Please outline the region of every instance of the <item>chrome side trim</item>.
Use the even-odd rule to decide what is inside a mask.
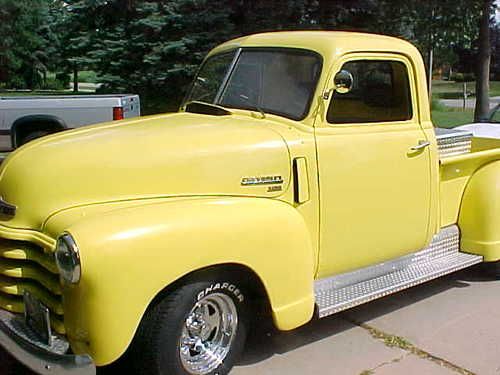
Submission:
[[[35,336],[31,335],[29,329],[25,325],[23,321],[13,314],[0,309],[0,345],[17,360],[33,371],[40,374],[62,375],[66,374],[83,375],[96,375],[96,368],[91,358],[86,355],[71,355],[65,354],[69,347],[66,341],[60,336],[53,337],[53,343],[50,347],[36,340]]]

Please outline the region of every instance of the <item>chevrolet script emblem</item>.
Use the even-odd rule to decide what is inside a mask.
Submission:
[[[17,207],[5,201],[4,201],[2,197],[0,197],[0,215],[3,215],[13,217],[15,216]]]
[[[242,187],[243,186],[260,185],[262,185],[282,184],[283,180],[282,176],[265,176],[261,177],[244,177],[241,182]]]

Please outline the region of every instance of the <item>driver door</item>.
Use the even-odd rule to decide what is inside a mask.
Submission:
[[[379,263],[416,251],[426,246],[429,226],[431,183],[430,153],[426,136],[419,123],[414,74],[411,63],[403,56],[386,54],[364,54],[363,56],[351,55],[339,62],[333,72],[332,77],[340,70],[347,70],[353,77],[353,88],[347,93],[333,92],[327,102],[327,109],[317,120],[315,133],[318,157],[320,192],[320,253],[318,279]]]

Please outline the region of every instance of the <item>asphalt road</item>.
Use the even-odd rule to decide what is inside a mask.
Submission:
[[[318,374],[351,375],[447,375],[457,374],[470,375],[487,375],[500,374],[500,282],[486,275],[481,267],[475,267],[356,308],[331,317],[316,321],[291,332],[277,332],[261,327],[254,332],[249,341],[242,359],[232,372],[232,375]],[[21,375],[30,373],[17,368],[15,373]],[[99,373],[108,374],[114,372],[108,369]],[[0,357],[0,367],[7,363]]]
[[[462,108],[463,108],[463,99],[439,99],[440,102],[444,105],[449,107]],[[474,109],[475,108],[476,98],[466,99],[466,108],[470,109]],[[500,103],[500,97],[496,96],[497,97],[490,97],[490,109],[494,108],[494,107]]]

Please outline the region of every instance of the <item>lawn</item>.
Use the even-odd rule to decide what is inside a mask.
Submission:
[[[431,112],[433,124],[438,127],[449,128],[473,122],[473,111],[461,111],[439,110],[434,110]]]
[[[451,81],[437,80],[433,81],[432,90],[433,97],[439,99],[461,99],[463,96],[463,83]],[[490,81],[490,96],[500,96],[500,81]],[[467,82],[467,92],[473,96],[475,95],[475,82]]]
[[[78,74],[78,81],[82,83],[98,83],[98,81],[97,74],[93,71],[80,71]]]
[[[473,111],[471,108],[464,111],[460,108],[447,107],[439,103],[439,99],[461,99],[463,96],[463,83],[459,82],[437,80],[433,81],[432,92],[433,96],[432,111],[432,121],[436,126],[448,128],[473,122]],[[500,81],[490,81],[490,97],[500,96]],[[467,82],[467,90],[474,98],[475,90],[475,82]]]
[[[82,83],[98,83],[97,73],[91,70],[85,70],[83,71],[79,71],[78,74],[78,81]],[[56,75],[54,72],[48,72],[47,74],[47,78],[50,79],[55,79]],[[70,77],[71,81],[73,79],[72,74]]]

